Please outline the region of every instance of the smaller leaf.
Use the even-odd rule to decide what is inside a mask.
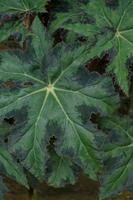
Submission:
[[[131,178],[133,175],[133,122],[132,117],[123,118],[115,117],[110,117],[102,120],[101,125],[104,130],[107,134],[105,139],[104,142],[104,151],[105,169],[105,173],[104,173],[102,178],[101,195],[101,199],[107,198],[107,197],[116,195],[117,193],[122,191],[122,190],[127,188],[130,189],[133,185],[133,179]]]
[[[52,38],[51,38],[48,36],[46,31],[38,17],[36,17],[33,23],[32,28],[32,33],[34,34],[32,40],[32,44],[37,58],[39,62],[41,61],[44,56],[45,55],[46,55],[52,46]]]
[[[0,42],[4,42],[3,41],[8,39],[11,35],[15,35],[15,33],[23,34],[23,36],[26,31],[24,27],[23,26],[21,21],[8,21],[10,22],[6,22],[1,26],[0,35]]]
[[[13,158],[11,156],[6,150],[1,147],[0,148],[0,170],[4,169],[5,170],[0,172],[3,173],[4,173],[10,177],[11,177],[19,183],[23,185],[28,188],[28,185],[26,177],[22,169],[23,168],[20,168],[18,164],[14,162]]]
[[[67,11],[63,12],[59,12],[56,14],[56,18],[51,24],[51,28],[53,32],[56,29],[63,28],[71,32],[84,36],[88,38],[88,43],[94,40],[93,48],[88,48],[90,52],[89,58],[92,59],[96,57],[101,55],[106,52],[110,53],[111,59],[107,71],[115,74],[117,81],[124,93],[128,96],[129,92],[129,83],[128,79],[129,73],[129,68],[128,70],[129,65],[128,61],[132,59],[133,55],[133,36],[132,38],[133,32],[133,1],[129,0],[126,1],[122,0],[112,2],[112,3],[107,0],[91,0],[86,3],[81,1],[74,4],[68,1],[68,7]],[[54,28],[52,26],[56,27]]]
[[[0,2],[0,12],[2,13],[6,13],[6,12],[11,14],[18,13],[31,12],[40,12],[45,11],[44,7],[45,7],[49,0],[36,0],[36,4],[34,1],[35,0],[12,0],[8,1],[2,0]]]

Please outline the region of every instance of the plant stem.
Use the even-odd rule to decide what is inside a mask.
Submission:
[[[38,198],[37,191],[31,187],[30,186],[29,195],[29,199],[32,200],[38,200]]]
[[[32,200],[38,200],[37,192],[38,191],[34,190],[33,189]]]

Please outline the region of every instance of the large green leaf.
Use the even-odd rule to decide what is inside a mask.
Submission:
[[[89,4],[81,4],[80,8],[75,8],[73,14],[73,8],[70,12],[60,13],[57,14],[57,19],[52,22],[51,29],[53,32],[52,27],[58,28],[62,27],[71,31],[73,31],[82,35],[87,36],[91,39],[97,37],[97,42],[94,49],[92,49],[90,57],[94,57],[99,56],[104,52],[111,50],[111,55],[112,59],[108,69],[109,72],[114,72],[117,78],[119,84],[125,93],[128,94],[129,87],[128,82],[128,60],[132,59],[133,53],[133,41],[132,37],[133,33],[133,1],[131,0],[124,1],[124,0],[115,1],[99,0],[100,1],[94,0],[90,0]],[[79,16],[82,14],[82,16],[79,21]]]
[[[44,8],[49,0],[36,0],[36,2],[32,0],[9,0],[11,1],[0,0],[0,12],[2,13],[6,13],[10,14],[17,13],[31,12],[41,12],[45,10]]]
[[[103,119],[101,125],[102,123],[103,130],[107,133],[105,141],[104,148],[105,169],[102,180],[101,195],[101,199],[107,198],[107,197],[115,195],[119,192],[123,191],[126,187],[127,188],[132,191],[133,187],[133,121],[132,117],[122,117],[124,118],[116,117],[112,117],[104,119]]]
[[[35,48],[38,46],[38,53],[36,48],[35,50],[30,52],[30,58],[27,52],[5,52],[1,54],[0,78],[1,84],[0,90],[1,94],[0,101],[0,114],[1,122],[5,117],[9,118],[13,117],[15,121],[11,128],[9,135],[9,150],[14,154],[19,157],[21,164],[27,168],[30,172],[38,178],[43,178],[45,170],[47,167],[48,159],[55,163],[53,170],[49,175],[48,179],[51,184],[57,186],[63,181],[69,181],[73,183],[75,178],[73,170],[69,168],[75,164],[93,179],[97,179],[97,173],[100,169],[100,160],[96,143],[95,136],[97,133],[97,129],[89,121],[92,112],[99,112],[103,115],[114,112],[118,105],[118,98],[115,93],[112,86],[112,81],[109,77],[100,76],[95,73],[89,73],[84,65],[87,59],[87,55],[85,47],[75,48],[63,45],[58,45],[53,48],[51,48],[50,40],[48,40],[46,32],[41,28],[41,24],[37,17],[33,24],[33,34],[37,39],[33,38],[32,43]],[[56,140],[54,145],[57,157],[48,152],[47,146],[48,146],[50,138],[54,136]],[[42,57],[41,47],[45,47],[44,57]],[[63,173],[59,177],[55,177],[60,174],[58,173],[59,167]],[[42,42],[42,38],[37,38],[42,36],[43,33],[46,37]],[[7,81],[12,83],[10,87],[6,86]],[[73,177],[69,177],[73,174]]]

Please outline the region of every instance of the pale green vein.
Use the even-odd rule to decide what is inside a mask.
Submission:
[[[87,95],[89,94],[85,94],[80,91],[80,89],[78,90],[73,91],[75,90],[69,90],[58,88],[55,87],[54,89],[58,91],[70,93],[76,94],[81,96],[81,95],[88,98],[89,99],[94,99],[98,101],[102,101],[103,103],[107,105],[111,108],[111,105],[107,104],[107,102],[103,101],[106,99],[104,98],[108,98],[112,97],[112,95],[110,96],[106,96],[101,98],[100,96],[98,99],[98,97]]]
[[[47,90],[46,86],[45,88],[43,88],[36,90],[35,91],[28,94],[24,96],[18,98],[18,100],[20,100],[25,99],[25,98],[30,96],[33,95],[34,95],[38,93],[43,92]]]
[[[131,3],[132,2],[130,2],[127,7],[123,12],[122,16],[120,18],[119,22],[117,26],[117,31],[118,31],[121,25],[126,14],[128,10],[129,6]]]
[[[24,7],[24,9],[28,11],[30,9],[28,8],[27,8],[24,2],[24,0],[22,0],[22,3]]]
[[[37,78],[26,73],[20,73],[12,72],[8,72],[0,70],[1,73],[5,73],[14,75],[18,76],[16,75],[20,76],[24,76],[29,78],[35,81],[44,85],[45,83],[45,82],[39,79],[37,79]]]
[[[38,93],[43,92],[47,89],[45,88],[41,88],[41,89],[34,91],[25,95],[18,98],[14,101],[9,104],[8,105],[1,108],[0,109],[1,110],[5,109],[12,105],[13,105],[18,101],[20,101],[26,98],[27,97],[29,97]]]
[[[41,117],[43,111],[46,103],[47,101],[48,95],[49,97],[49,93],[47,90],[45,97],[44,96],[44,101],[43,102],[40,110],[38,115],[34,126],[35,126],[34,136],[33,141],[32,147],[31,147],[27,156],[27,158],[32,151],[33,151],[34,157],[35,159],[36,157],[34,146],[35,148],[36,144],[37,140],[38,142],[37,137],[37,129],[38,123]],[[34,162],[35,164],[35,160],[34,158]],[[33,168],[33,165],[32,166]]]
[[[130,144],[121,146],[116,146],[106,150],[104,150],[104,152],[109,153],[110,153],[117,150],[123,150],[133,148],[133,143]]]
[[[125,33],[128,32],[133,31],[133,28],[130,28],[128,29],[118,31],[121,33]]]
[[[84,95],[88,97],[89,99],[89,97],[92,98],[99,100],[102,100],[103,99],[112,97],[112,95],[108,96],[104,96],[101,98],[102,97],[97,97],[86,94],[82,93],[82,90],[86,88],[85,87],[77,90],[69,90],[61,88],[54,87],[54,89],[58,91],[72,93],[82,95]]]
[[[114,189],[114,185],[116,188],[116,184],[120,179],[126,172],[128,168],[128,165],[131,159],[133,154],[131,154],[131,155],[127,161],[124,165],[125,165],[123,168],[123,169],[120,174],[115,178],[117,179],[110,182],[111,183],[112,183],[110,187],[110,191],[113,187]]]
[[[48,96],[49,96],[49,92],[47,90],[45,97],[40,111],[35,124],[35,127],[37,127],[38,122],[40,119],[42,113],[47,100]]]
[[[26,8],[26,10],[18,8],[12,7],[8,7],[8,10],[11,11],[9,9],[14,10],[18,12],[20,11],[23,12],[27,12],[28,10]]]
[[[110,124],[111,122],[113,126],[112,127],[115,125],[117,127],[121,130],[123,131],[121,132],[124,132],[133,143],[133,139],[132,136],[127,132],[129,131],[127,131],[117,123],[111,120],[110,119]]]
[[[120,69],[122,65],[121,65],[120,52],[121,54],[120,50],[121,50],[120,46],[120,42],[119,37],[117,38],[118,44],[118,55],[117,53],[118,57],[117,55],[118,61],[119,65],[118,63],[119,70],[117,71],[121,71],[121,69]],[[118,78],[120,78],[119,76]],[[120,83],[120,80],[119,81]]]
[[[45,82],[39,79],[37,79],[37,78],[25,73],[24,75],[27,77],[28,77],[36,81],[37,82],[44,84],[45,84]]]
[[[110,25],[109,26],[113,27],[113,25],[111,21],[107,16],[104,10],[103,9],[103,13],[102,13],[106,22]]]
[[[132,46],[133,46],[133,43],[121,34],[120,33],[120,37],[124,40],[129,44]]]

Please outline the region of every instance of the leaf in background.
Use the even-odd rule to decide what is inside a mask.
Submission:
[[[13,159],[9,153],[4,148],[0,147],[0,174],[4,174],[12,178],[18,182],[19,183],[23,185],[28,188],[28,185],[26,177],[21,167],[19,167],[19,166]]]
[[[35,24],[37,25],[33,26],[32,27],[32,31],[33,35],[32,44],[34,48],[35,53],[38,60],[38,61],[40,60],[41,61],[46,53],[47,56],[47,54],[50,49],[51,48],[52,48],[53,43],[52,38],[49,37],[40,20],[38,19],[40,18],[36,18]]]
[[[9,37],[14,35],[18,33],[21,35],[22,34],[23,36],[26,32],[26,31],[21,21],[8,21],[10,22],[5,22],[0,28],[0,42],[2,42],[8,39]]]
[[[89,121],[92,112],[99,112],[103,115],[114,112],[118,105],[118,98],[115,93],[112,86],[112,81],[109,77],[100,76],[95,73],[89,73],[84,65],[87,60],[87,56],[85,47],[75,48],[63,45],[58,45],[52,48],[50,42],[48,42],[46,32],[44,31],[45,38],[42,42],[42,38],[33,39],[33,47],[38,46],[38,53],[36,48],[34,51],[33,57],[29,56],[23,52],[3,52],[1,55],[0,78],[0,82],[12,81],[14,85],[10,88],[0,87],[1,96],[0,99],[0,115],[1,119],[13,117],[15,122],[12,126],[12,130],[9,137],[10,142],[9,147],[10,151],[20,158],[20,162],[24,166],[35,176],[40,179],[42,179],[44,175],[44,169],[47,167],[46,164],[50,156],[47,149],[50,138],[54,136],[56,138],[55,151],[59,157],[63,156],[65,161],[68,157],[68,167],[63,168],[65,176],[70,174],[69,167],[70,169],[71,162],[79,166],[87,174],[93,179],[97,179],[97,173],[100,169],[100,164],[95,137],[97,130]],[[43,29],[38,27],[41,25],[37,17],[32,26],[33,34],[37,34],[36,29],[38,28],[38,37],[42,36]],[[45,48],[44,56],[42,59],[42,56],[40,41]],[[49,180],[53,180],[53,178],[49,176]],[[37,61],[40,57],[40,62]],[[51,176],[55,173],[54,171]],[[56,183],[58,183],[61,178]]]
[[[5,12],[12,14],[17,13],[34,12],[41,12],[45,11],[45,7],[47,4],[49,0],[35,0],[37,1],[31,0],[9,0],[11,1],[0,0],[0,12],[3,13],[7,13]]]
[[[15,39],[22,45],[26,37],[26,33],[29,32],[29,29],[31,25],[35,15],[40,12],[46,12],[45,7],[49,1],[50,0],[38,0],[35,2],[32,0],[9,0],[11,1],[0,0],[0,42],[4,42],[3,41],[8,39],[11,36],[16,36]],[[4,16],[6,19],[7,17],[6,21],[2,21],[1,18]]]
[[[64,1],[64,4],[59,4],[55,10],[53,8],[53,13],[56,15],[53,15],[53,19],[54,18],[51,22],[49,29],[51,33],[55,32],[56,30],[60,28],[64,28],[64,26],[68,24],[68,26],[71,25],[69,26],[73,25],[74,26],[72,30],[72,31],[78,32],[79,30],[79,34],[83,34],[82,29],[77,27],[78,30],[76,31],[75,28],[75,23],[78,24],[77,22],[79,22],[79,25],[84,26],[84,24],[83,22],[90,22],[90,18],[88,18],[84,12],[83,8],[82,8],[84,4],[80,1],[72,0],[74,1]],[[71,28],[69,29],[68,27],[66,28],[70,30]],[[87,34],[87,33],[88,32],[84,33]],[[62,7],[63,5],[63,9]]]
[[[103,176],[102,180],[101,193],[101,199],[104,199],[110,196],[116,195],[117,193],[122,191],[126,188],[130,190],[131,189],[132,191],[133,185],[133,118],[131,117],[122,117],[122,118],[113,116],[115,117],[113,117],[103,118],[102,122],[101,123],[103,129],[106,133],[106,137],[104,147],[105,170]]]
[[[111,54],[112,59],[107,71],[115,73],[118,82],[123,91],[128,95],[129,88],[128,79],[128,60],[132,58],[133,54],[133,41],[132,37],[133,33],[133,0],[119,0],[117,4],[116,1],[112,1],[113,3],[106,0],[99,0],[101,1],[94,0],[90,0],[89,4],[81,4],[80,8],[75,9],[77,13],[72,14],[72,11],[63,13],[58,13],[56,19],[52,22],[51,27],[60,28],[62,27],[68,30],[81,34],[90,38],[90,40],[96,37],[97,41],[96,45],[92,49],[91,53],[91,57],[99,56],[104,52],[109,50],[113,50]],[[80,13],[82,13],[81,19],[79,20]],[[88,20],[87,18],[88,15]]]

